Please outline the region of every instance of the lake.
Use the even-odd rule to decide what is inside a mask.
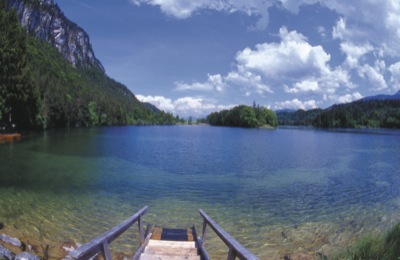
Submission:
[[[320,252],[327,255],[345,247],[363,234],[386,231],[400,220],[400,130],[341,130],[331,131],[296,128],[280,128],[276,130],[231,128],[203,126],[147,126],[143,127],[113,127],[49,131],[34,137],[28,137],[19,142],[0,144],[0,221],[5,226],[0,232],[16,236],[33,244],[37,241],[54,249],[65,241],[87,242],[128,217],[147,204],[150,208],[144,219],[145,224],[156,223],[168,227],[187,227],[195,223],[200,231],[202,220],[197,209],[202,208],[227,231],[261,259],[278,259],[291,252]],[[113,243],[113,249],[130,254],[138,245],[136,224],[129,233]],[[207,248],[215,259],[225,256],[228,249],[208,230]]]

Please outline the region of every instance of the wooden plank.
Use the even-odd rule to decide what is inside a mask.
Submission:
[[[152,246],[155,247],[161,247],[178,248],[196,248],[195,242],[193,241],[172,241],[156,240],[150,239],[149,244],[148,242],[148,247]]]
[[[186,257],[178,256],[174,256],[156,255],[152,255],[142,254],[140,259],[143,260],[158,260],[162,259],[163,260],[184,260],[182,259],[189,260],[199,260],[201,259],[200,256],[190,256]]]
[[[162,227],[153,227],[153,229],[151,231],[152,235],[151,239],[156,240],[161,240],[162,230],[163,230]]]

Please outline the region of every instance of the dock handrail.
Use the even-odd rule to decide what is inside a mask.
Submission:
[[[242,260],[258,260],[259,258],[253,254],[232,237],[232,236],[220,227],[211,217],[206,214],[203,210],[199,209],[200,214],[203,218],[203,226],[201,242],[200,248],[203,249],[205,245],[206,235],[206,230],[207,224],[210,226],[223,242],[228,246],[229,250],[228,256],[227,260],[233,260],[237,257]]]
[[[127,230],[136,222],[138,222],[139,234],[140,239],[142,244],[145,241],[142,217],[147,211],[149,207],[145,206],[140,210],[120,224],[94,239],[73,251],[69,255],[74,259],[88,259],[92,257],[101,251],[102,254],[105,260],[111,260],[111,256],[110,251],[108,245],[119,236]]]

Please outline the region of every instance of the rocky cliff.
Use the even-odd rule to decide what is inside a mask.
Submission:
[[[100,62],[95,56],[87,33],[81,28],[74,23],[67,19],[58,6],[51,0],[6,0],[10,6],[16,9],[21,25],[26,29],[28,33],[47,42],[54,47],[76,68],[96,68],[104,72],[104,68]]]

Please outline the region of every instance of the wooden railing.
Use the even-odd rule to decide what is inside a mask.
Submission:
[[[73,251],[69,255],[74,259],[88,259],[101,252],[105,260],[112,260],[108,245],[119,236],[127,230],[136,222],[138,222],[139,234],[140,239],[142,245],[145,241],[144,232],[142,220],[142,216],[147,212],[149,206],[146,206],[120,224],[111,229],[103,234]]]
[[[228,247],[229,251],[227,259],[229,260],[233,260],[237,257],[243,260],[258,260],[258,258],[254,255],[226,232],[210,217],[201,209],[199,211],[201,216],[203,217],[203,225],[202,236],[201,241],[198,237],[198,242],[201,252],[205,251],[206,230],[207,224],[210,226],[219,237]],[[208,256],[204,258],[208,260]]]

